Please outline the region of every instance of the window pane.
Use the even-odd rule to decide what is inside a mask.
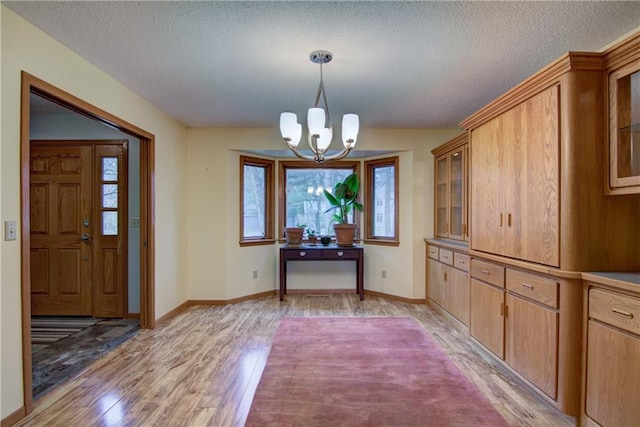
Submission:
[[[353,172],[353,168],[343,169],[328,169],[314,168],[312,169],[286,169],[286,213],[285,226],[289,227],[303,224],[312,229],[316,230],[318,234],[324,234],[333,235],[333,229],[331,221],[333,212],[324,213],[331,206],[324,195],[323,189],[333,192],[335,183],[342,181]],[[348,221],[353,222],[353,211]]]
[[[243,237],[247,238],[256,237],[264,237],[266,224],[265,218],[266,210],[266,168],[260,166],[244,165],[244,180],[243,187],[244,191],[243,200]]]
[[[395,237],[395,166],[386,166],[384,167],[377,167],[373,169],[373,177],[374,181],[373,196],[375,201],[374,206],[374,218],[376,218],[373,231],[375,236],[390,237]]]
[[[117,157],[102,157],[102,181],[118,181],[118,166]]]
[[[102,207],[107,208],[118,208],[118,184],[102,184]]]
[[[114,211],[106,211],[102,213],[102,235],[117,235],[118,227],[118,212]]]

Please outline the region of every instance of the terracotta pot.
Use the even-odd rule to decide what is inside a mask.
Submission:
[[[336,238],[336,242],[338,246],[353,246],[354,242],[356,228],[356,224],[335,224],[333,225]]]
[[[286,243],[289,245],[300,245],[302,241],[302,237],[304,232],[304,228],[296,227],[287,227],[284,229],[285,233]]]
[[[315,245],[317,243],[318,237],[315,235],[311,235],[309,236],[308,237],[310,246],[311,245]]]

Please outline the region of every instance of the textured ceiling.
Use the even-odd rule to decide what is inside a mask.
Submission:
[[[334,123],[346,112],[359,113],[362,127],[417,128],[453,127],[470,114],[567,51],[596,51],[640,25],[640,1],[586,2],[269,2],[153,2],[68,2],[6,1],[2,3],[161,109],[191,127],[276,127],[281,111],[292,111],[303,116],[314,100],[319,80],[319,66],[308,61],[309,52],[323,48],[335,54],[332,62],[324,66],[324,80]]]

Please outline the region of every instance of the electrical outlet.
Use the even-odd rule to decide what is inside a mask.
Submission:
[[[386,270],[382,270],[381,273],[381,275],[382,279],[386,279],[387,278],[387,274]]]
[[[5,221],[5,241],[12,241],[16,240],[16,221]]]
[[[257,279],[258,277],[258,272],[259,271],[255,270],[253,272],[253,279]]]
[[[131,220],[131,227],[134,228],[140,228],[140,218],[138,217],[132,217]]]

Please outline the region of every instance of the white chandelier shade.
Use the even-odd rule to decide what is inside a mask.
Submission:
[[[329,112],[329,107],[325,92],[322,75],[322,64],[331,61],[333,55],[327,51],[315,51],[310,54],[311,61],[320,64],[320,82],[317,93],[314,107],[309,108],[307,115],[308,141],[313,156],[309,156],[302,153],[297,149],[302,135],[302,125],[298,123],[296,114],[291,112],[282,112],[280,118],[280,129],[282,137],[294,154],[301,159],[310,160],[321,162],[340,159],[346,156],[355,146],[359,129],[359,115],[351,113],[344,114],[342,124],[342,136],[344,148],[339,152],[330,156],[325,156],[333,138],[333,129]],[[325,108],[318,107],[321,94]]]

